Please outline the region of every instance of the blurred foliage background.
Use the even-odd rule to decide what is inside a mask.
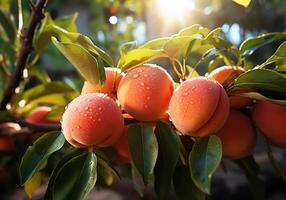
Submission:
[[[286,17],[285,13],[286,7],[286,0],[256,0],[252,1],[249,7],[245,8],[229,0],[206,0],[202,1],[198,0],[145,0],[143,1],[131,0],[55,0],[49,2],[48,11],[52,12],[52,17],[56,17],[66,15],[70,15],[75,12],[79,12],[77,23],[79,32],[84,33],[94,40],[96,44],[106,50],[114,58],[118,59],[120,45],[126,42],[135,40],[137,44],[141,44],[149,39],[170,35],[185,27],[195,24],[200,24],[211,29],[218,27],[222,27],[225,37],[235,44],[238,45],[247,38],[256,36],[267,32],[284,31],[286,27]],[[44,58],[48,60],[47,68],[54,69],[65,69],[68,64],[59,52],[53,48],[49,48]],[[268,56],[272,54],[277,45],[274,43],[272,48],[267,51],[263,48],[263,53],[259,51],[254,54],[251,59],[256,64],[262,61]]]

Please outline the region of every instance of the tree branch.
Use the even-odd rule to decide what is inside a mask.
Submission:
[[[38,0],[37,4],[33,6],[32,12],[28,27],[27,29],[23,28],[21,31],[21,45],[17,59],[16,64],[16,70],[12,77],[11,78],[7,88],[4,94],[3,100],[2,100],[0,108],[1,110],[5,110],[7,105],[10,101],[15,91],[15,90],[23,79],[23,72],[26,66],[26,65],[29,55],[33,50],[32,44],[35,31],[36,28],[41,21],[44,17],[43,10],[47,4],[48,0]]]

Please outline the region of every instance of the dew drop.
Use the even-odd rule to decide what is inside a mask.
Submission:
[[[80,129],[80,126],[76,126],[77,129]]]
[[[143,72],[143,69],[138,69],[139,74],[140,73]]]
[[[101,121],[101,118],[96,119],[99,121]]]
[[[147,86],[146,89],[149,90],[151,88]]]
[[[74,107],[73,110],[76,111],[79,109],[76,107]]]
[[[143,86],[145,85],[144,82],[140,82],[140,85]]]
[[[88,110],[89,108],[87,105],[84,110]]]
[[[101,111],[102,109],[102,107],[99,107],[98,110]]]
[[[184,91],[183,96],[186,96],[190,93],[186,92],[185,92]]]
[[[91,117],[90,115],[89,119],[93,119],[92,115]]]

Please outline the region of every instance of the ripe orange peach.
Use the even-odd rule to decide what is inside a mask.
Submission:
[[[173,123],[178,130],[183,134],[192,136],[197,137],[202,137],[214,133],[222,127],[224,123],[227,118],[229,110],[229,104],[227,95],[225,91],[221,85],[216,81],[208,79],[204,77],[199,77],[197,78],[189,79],[182,83],[175,91],[171,99],[169,109],[170,117]]]
[[[117,90],[120,82],[123,76],[120,69],[108,67],[109,68],[105,68],[106,80],[105,84],[103,85],[99,85],[101,84],[94,85],[87,81],[85,81],[83,86],[81,94],[92,93],[98,92],[106,94],[111,97],[114,98],[116,97]]]
[[[174,89],[172,77],[161,67],[153,64],[145,64],[141,66],[131,70],[123,77],[121,81],[117,92],[117,96],[120,103],[122,107],[125,111],[136,119],[142,121],[153,121],[157,120],[163,116],[167,110]]]
[[[113,145],[113,149],[114,149],[117,155],[117,160],[121,163],[126,163],[130,161],[131,159],[128,143],[127,134],[128,130],[128,126],[125,126],[124,129],[123,133],[116,143]]]
[[[63,115],[62,120],[62,130],[65,137],[68,142],[72,145],[76,147],[86,147],[90,146],[101,147],[105,147],[113,145],[120,137],[122,135],[124,126],[124,122],[121,111],[117,105],[115,101],[106,95],[101,93],[90,93],[88,94],[82,95],[74,99],[68,106]]]
[[[10,137],[9,135],[3,135],[1,136],[0,137],[0,151],[14,151],[14,146],[13,142]],[[16,131],[21,129],[21,128],[18,124],[10,122],[8,122],[0,124],[0,136],[1,135],[1,133],[4,133]]]
[[[269,141],[271,143],[279,147],[286,148],[286,106],[279,105],[264,101],[257,101],[257,102],[254,106],[253,112],[252,115],[254,121],[256,125],[266,137]]]
[[[217,81],[224,86],[228,86],[229,85],[241,74],[245,72],[244,68],[235,66],[224,66],[216,69],[209,74],[209,78],[213,79]],[[253,102],[252,101],[250,98],[238,96],[234,96],[240,91],[235,91],[235,92],[231,94],[229,98],[230,102],[230,107],[235,108],[241,108],[249,105]]]
[[[216,134],[221,140],[222,144],[223,156],[226,158],[233,159],[237,159],[245,157],[250,154],[254,148],[256,140],[256,135],[255,130],[251,122],[251,121],[246,115],[239,111],[232,109],[231,109],[227,120],[223,126]]]
[[[51,111],[51,108],[47,106],[36,107],[31,113],[30,112],[26,119],[27,122],[31,123],[44,124],[48,124],[55,123],[57,122],[50,121],[45,119],[46,115]]]

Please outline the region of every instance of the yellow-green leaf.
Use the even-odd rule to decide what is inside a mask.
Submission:
[[[42,173],[40,172],[36,172],[38,173],[34,174],[32,178],[24,184],[24,189],[29,198],[31,199],[34,192],[38,189],[41,184],[42,180]]]
[[[245,7],[248,7],[249,3],[250,5],[251,0],[232,0],[235,2],[238,4],[239,4]]]

